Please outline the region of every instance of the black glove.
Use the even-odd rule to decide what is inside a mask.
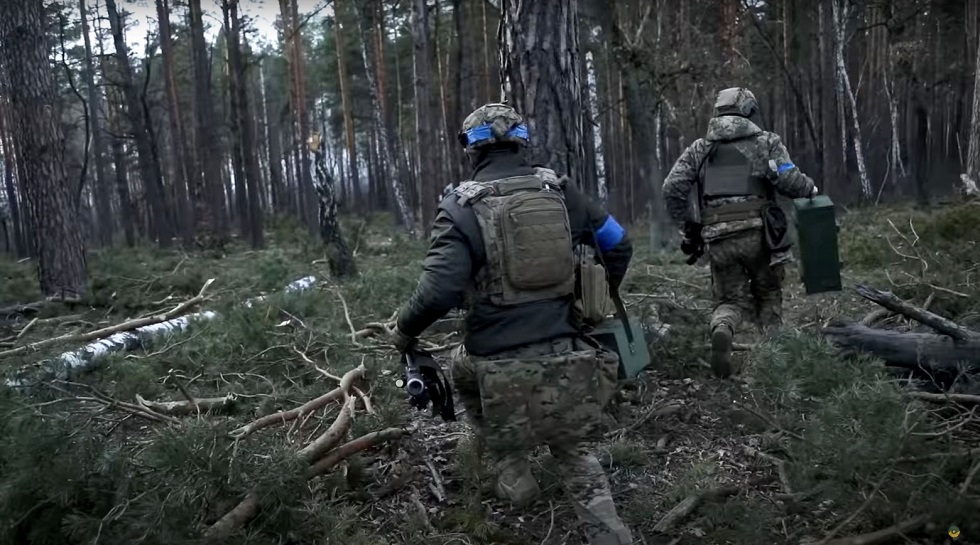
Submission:
[[[703,225],[692,221],[686,221],[683,230],[684,238],[681,244],[681,251],[686,255],[690,256],[686,263],[692,265],[704,254],[704,241],[701,235]]]

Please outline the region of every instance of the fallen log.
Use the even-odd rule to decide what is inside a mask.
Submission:
[[[68,341],[83,342],[106,337],[118,332],[134,330],[144,326],[165,322],[186,312],[192,307],[204,301],[204,293],[214,280],[213,278],[207,281],[196,296],[178,305],[169,311],[158,315],[132,320],[90,332],[79,334],[67,334],[38,341],[33,343],[8,350],[0,351],[0,357],[9,356],[39,349],[49,345]]]
[[[217,318],[218,314],[209,310],[173,318],[162,322],[142,326],[129,331],[120,331],[90,343],[76,350],[63,353],[52,359],[40,361],[20,369],[16,377],[6,380],[6,387],[23,388],[53,379],[68,380],[74,373],[95,367],[109,354],[134,350],[140,348],[150,348],[159,338],[172,336],[187,330],[192,321],[205,321]],[[306,276],[289,284],[283,289],[287,293],[306,290],[313,286],[316,280],[314,276]],[[250,307],[257,302],[264,300],[267,296],[260,296],[244,301],[243,306]]]
[[[963,341],[970,340],[980,340],[980,333],[974,332],[961,326],[950,320],[906,302],[890,292],[878,290],[864,285],[859,285],[854,288],[859,295],[892,311],[904,315],[954,339]]]
[[[873,355],[885,361],[888,365],[916,370],[925,369],[941,370],[956,373],[960,364],[965,363],[980,371],[980,338],[972,338],[962,341],[943,335],[875,329],[862,325],[835,320],[823,329],[824,336],[845,353],[865,353]]]

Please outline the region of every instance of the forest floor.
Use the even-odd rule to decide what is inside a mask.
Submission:
[[[137,350],[110,355],[89,370],[20,392],[4,387],[0,400],[0,543],[197,544],[209,526],[221,543],[280,544],[577,544],[582,542],[549,454],[536,452],[533,466],[544,493],[536,504],[521,512],[492,497],[492,462],[478,458],[464,419],[449,423],[410,408],[394,381],[400,370],[397,355],[376,332],[415,288],[425,243],[404,239],[383,215],[345,223],[361,274],[344,284],[329,280],[322,246],[297,229],[277,224],[265,249],[253,251],[234,244],[225,252],[194,253],[146,248],[91,253],[91,295],[72,309],[45,307],[25,317],[9,316],[0,325],[1,351],[164,312],[204,291],[200,306],[218,315]],[[591,446],[610,476],[617,505],[638,543],[834,543],[945,543],[951,524],[962,530],[956,543],[980,543],[980,424],[973,405],[913,399],[900,378],[872,357],[842,358],[819,332],[830,317],[858,321],[877,308],[854,293],[857,283],[884,289],[962,324],[980,331],[979,205],[954,203],[926,210],[898,207],[843,212],[839,221],[845,290],[812,296],[803,295],[795,266],[787,271],[783,330],[768,340],[748,330],[738,335],[743,370],[735,380],[714,379],[706,363],[710,280],[706,266],[687,267],[679,253],[653,253],[643,228],[633,231],[637,255],[623,288],[630,312],[649,324],[669,324],[667,334],[647,337],[655,366],[625,383],[613,407],[605,441]],[[0,302],[27,302],[37,293],[32,265],[0,261]],[[0,356],[2,378],[85,343],[68,339]],[[452,318],[431,329],[424,339],[444,364],[457,338]],[[336,389],[342,376],[357,386],[309,411],[284,413]],[[921,326],[899,316],[881,314],[876,326],[908,331]],[[312,289],[285,295],[282,287],[309,274],[318,278]],[[257,420],[268,426],[243,435],[234,431]],[[268,296],[247,306],[240,303],[260,294]],[[208,398],[224,398],[207,411]],[[176,409],[153,403],[174,400]],[[373,439],[375,446],[351,455]]]

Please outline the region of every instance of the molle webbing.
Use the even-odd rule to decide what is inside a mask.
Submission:
[[[744,220],[761,217],[761,209],[770,201],[758,199],[748,201],[738,202],[721,205],[717,207],[704,208],[702,212],[702,225],[711,225],[719,223]]]

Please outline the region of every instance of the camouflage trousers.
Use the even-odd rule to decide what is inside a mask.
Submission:
[[[541,491],[530,470],[528,455],[539,445],[547,445],[560,470],[560,477],[591,545],[625,545],[633,543],[631,533],[617,514],[607,477],[597,459],[583,448],[585,442],[598,439],[601,434],[602,390],[600,373],[603,362],[599,354],[581,340],[565,339],[530,345],[488,357],[469,356],[461,346],[454,354],[451,374],[455,389],[473,427],[481,449],[496,459],[498,467],[496,493],[518,505],[529,505]]]
[[[720,239],[709,241],[708,248],[711,271],[713,296],[716,304],[711,321],[712,330],[719,326],[727,326],[734,332],[744,319],[749,319],[762,330],[781,326],[782,302],[782,285],[784,277],[784,265],[770,265],[770,253],[766,247],[762,229],[751,229]]]

